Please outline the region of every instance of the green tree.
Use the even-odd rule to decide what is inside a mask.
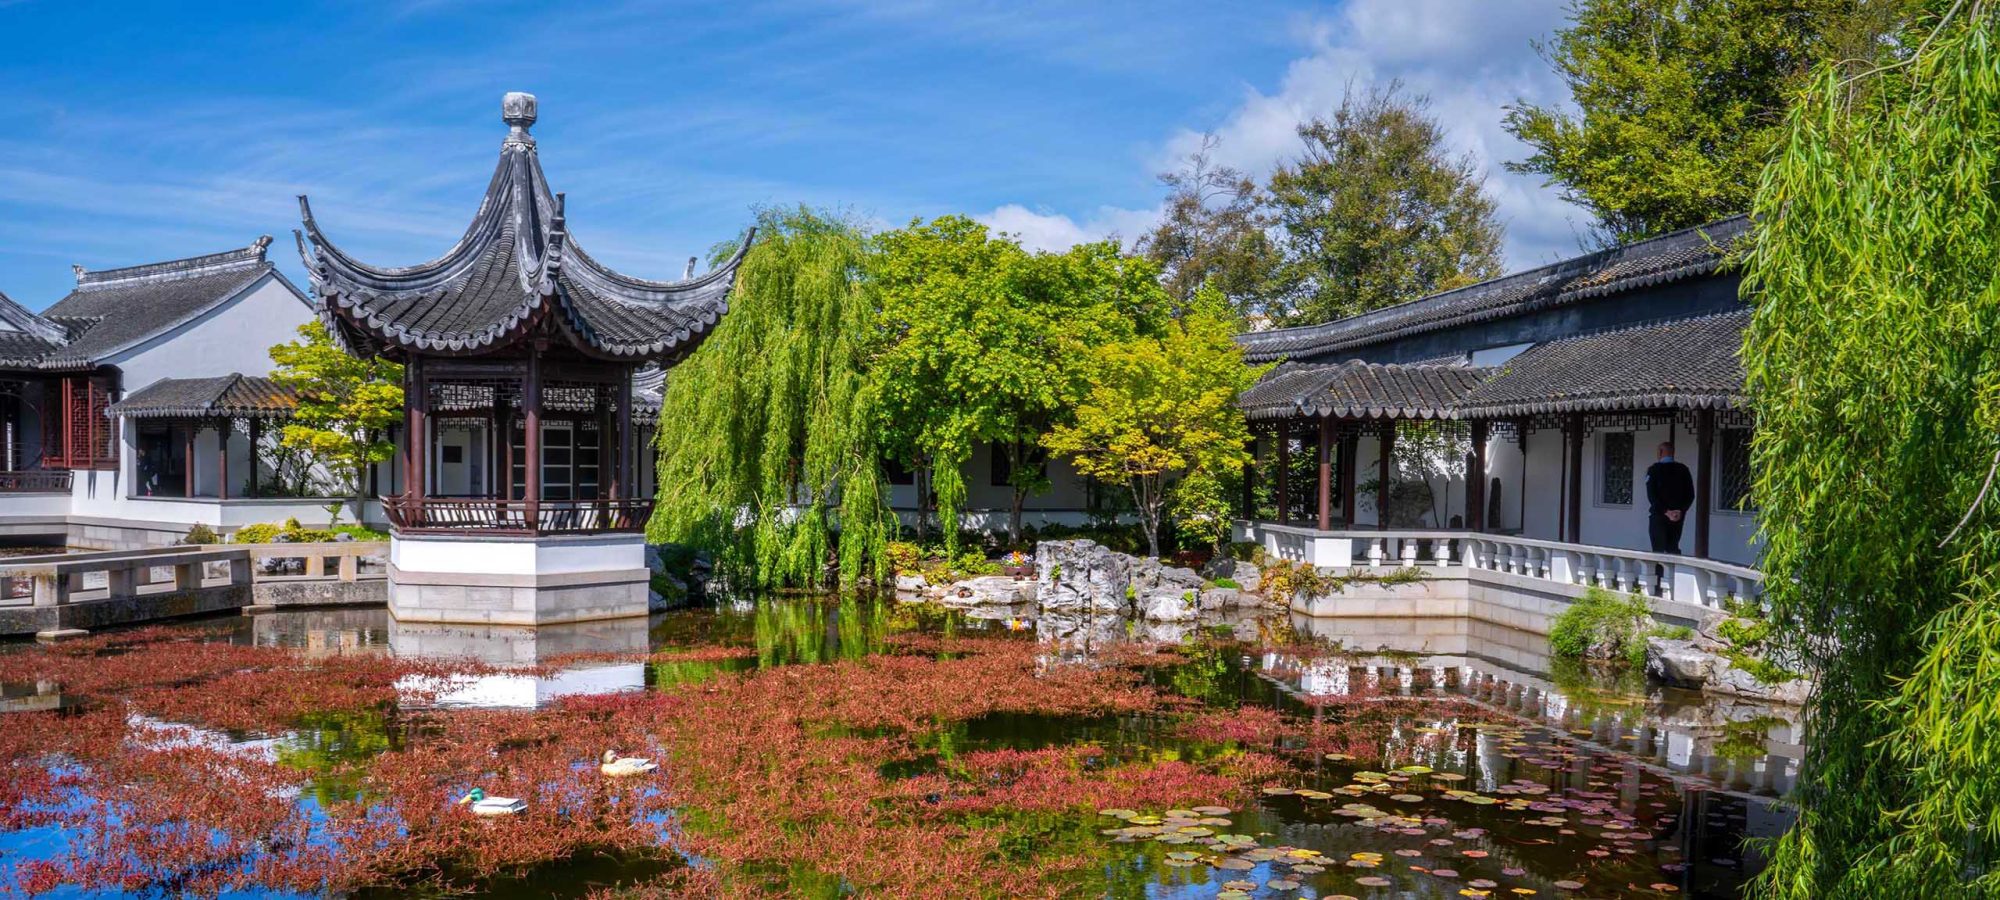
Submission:
[[[1281,255],[1269,234],[1272,221],[1255,182],[1236,169],[1214,165],[1213,155],[1220,143],[1214,135],[1205,135],[1199,149],[1190,154],[1181,169],[1158,176],[1170,190],[1160,224],[1138,241],[1135,251],[1153,261],[1161,270],[1163,284],[1179,306],[1187,306],[1201,288],[1210,287],[1221,293],[1244,320],[1267,316],[1266,303]]]
[[[965,216],[948,216],[882,235],[871,271],[881,298],[884,345],[872,363],[881,387],[883,433],[888,455],[910,467],[934,488],[948,546],[956,551],[957,515],[966,495],[962,467],[977,444],[987,442],[1007,459],[1011,489],[1009,537],[1018,541],[1026,497],[1047,487],[1038,450],[1040,436],[1067,419],[1087,386],[1084,362],[1093,347],[1129,337],[1163,318],[1169,305],[1150,262],[1121,255],[1115,243],[1082,244],[1062,254],[1031,254]]]
[[[404,419],[403,368],[379,357],[359,358],[338,345],[319,323],[309,323],[298,327],[299,340],[271,347],[268,353],[275,364],[271,378],[298,394],[298,407],[280,432],[280,446],[302,452],[326,475],[328,493],[359,497],[365,489],[364,479],[369,467],[392,458],[395,444],[385,439],[388,428]],[[331,526],[338,523],[343,502],[330,504]]]
[[[1823,64],[1788,119],[1784,139],[1755,196],[1758,237],[1747,261],[1746,290],[1757,306],[1742,352],[1757,415],[1753,495],[1761,510],[1766,591],[1780,657],[1799,660],[1816,679],[1797,789],[1798,823],[1777,842],[1757,891],[1775,898],[1984,897],[2000,891],[2000,538],[1992,481],[2000,458],[2000,195],[2000,64],[1994,16],[1979,5],[1956,4],[1956,18],[1924,21],[1881,67],[1857,76]]]
[[[1570,6],[1570,24],[1539,49],[1568,86],[1573,107],[1519,103],[1509,108],[1505,127],[1535,151],[1527,159],[1507,164],[1512,171],[1544,175],[1570,200],[1594,214],[1604,243],[1626,242],[1697,225],[1747,209],[1760,172],[1783,133],[1784,114],[1803,77],[1821,60],[1871,57],[1883,31],[1898,21],[1907,2],[1894,0],[1577,0]]]
[[[759,211],[759,239],[739,269],[729,314],[697,352],[673,370],[664,393],[658,436],[658,504],[647,531],[651,540],[695,545],[715,551],[720,565],[748,585],[818,586],[826,583],[837,531],[838,577],[844,582],[887,575],[884,549],[894,524],[880,476],[875,388],[867,375],[867,355],[876,336],[877,312],[863,279],[869,244],[860,226],[836,214],[802,208]]]
[[[1405,95],[1399,82],[1360,93],[1350,90],[1330,118],[1314,118],[1297,129],[1305,147],[1300,156],[1280,166],[1271,177],[1269,192],[1276,221],[1283,227],[1283,262],[1277,276],[1285,292],[1273,310],[1284,325],[1322,323],[1500,275],[1502,228],[1481,174],[1468,155],[1452,156],[1444,146],[1444,132],[1429,113],[1427,97]]]
[[[1146,532],[1150,554],[1158,558],[1160,529],[1169,510],[1182,526],[1212,536],[1219,534],[1215,523],[1227,522],[1228,507],[1222,485],[1249,463],[1247,425],[1235,401],[1266,369],[1246,366],[1234,338],[1234,321],[1218,292],[1201,292],[1192,309],[1154,335],[1142,335],[1098,347],[1090,356],[1090,387],[1076,410],[1075,423],[1056,426],[1042,441],[1051,451],[1069,456],[1082,474],[1127,486]]]

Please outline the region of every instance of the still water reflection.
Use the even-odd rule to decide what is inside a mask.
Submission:
[[[1542,637],[1479,621],[1320,619],[1248,614],[1169,626],[1108,617],[1036,616],[1032,609],[961,610],[851,599],[774,598],[721,604],[642,619],[528,629],[399,623],[380,610],[294,610],[189,625],[233,642],[291,648],[308,655],[373,654],[476,661],[525,669],[427,684],[429,715],[460,708],[527,709],[567,696],[665,688],[731,671],[827,663],[898,651],[890,636],[907,632],[1005,634],[1046,646],[1048,657],[1089,662],[1128,640],[1187,642],[1187,663],[1150,672],[1156,684],[1216,710],[1271,708],[1313,722],[1328,714],[1323,700],[1365,688],[1389,701],[1406,700],[1382,738],[1382,763],[1430,769],[1489,800],[1364,795],[1359,805],[1337,795],[1376,776],[1332,759],[1229,817],[1229,831],[1310,855],[1278,854],[1241,873],[1213,872],[1173,856],[1186,848],[1144,833],[1106,835],[1105,894],[1215,898],[1250,882],[1255,896],[1334,897],[1326,868],[1351,879],[1359,862],[1395,896],[1566,896],[1564,884],[1590,870],[1589,895],[1734,897],[1757,862],[1742,851],[1742,839],[1781,833],[1788,820],[1770,801],[1791,788],[1801,751],[1796,711],[1600,677],[1550,660]],[[1234,751],[1228,741],[1192,739],[1164,717],[1141,715],[1095,718],[1005,714],[960,723],[926,739],[924,756],[884,775],[914,777],[976,750],[1093,746],[1104,760],[1207,759]],[[166,722],[156,728],[181,740],[225,741],[305,770],[341,769],[337,762],[397,751],[410,736],[405,719],[424,709],[323,717],[281,737],[205,734]],[[63,702],[57,685],[0,685],[0,712],[55,708]],[[580,869],[557,869],[489,886],[497,892],[541,896],[584,876]],[[322,804],[355,797],[356,786],[322,778],[302,799]],[[575,864],[627,878],[659,861],[592,859]],[[671,652],[637,663],[633,655],[717,645],[740,652],[676,659]],[[1092,832],[1133,826],[1107,818],[1086,824]],[[1386,806],[1387,818],[1352,809],[1369,804]]]

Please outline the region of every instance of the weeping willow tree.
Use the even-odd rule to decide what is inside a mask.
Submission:
[[[1920,22],[1871,70],[1824,68],[1790,118],[1788,140],[1765,174],[1755,202],[1759,234],[1747,263],[1747,288],[1757,307],[1743,353],[1758,417],[1755,496],[1763,511],[1767,597],[1792,648],[1819,678],[1808,717],[1807,754],[1795,796],[1801,819],[1772,849],[1772,863],[1756,885],[1761,895],[1786,899],[2000,896],[2000,528],[1993,483],[2000,460],[2000,62],[1992,13],[1981,4],[1959,3]]]
[[[759,240],[740,267],[729,313],[697,353],[671,371],[662,405],[658,438],[658,504],[647,533],[655,541],[689,544],[715,552],[719,570],[738,583],[760,586],[822,587],[836,569],[841,582],[885,575],[884,547],[893,525],[879,471],[874,390],[864,370],[877,316],[861,276],[867,244],[860,227],[839,216],[802,208],[760,212]]]

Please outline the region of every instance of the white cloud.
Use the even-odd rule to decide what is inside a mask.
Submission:
[[[1081,222],[1061,213],[1031,210],[1019,204],[1007,204],[976,218],[994,230],[1012,235],[1025,247],[1032,250],[1061,251],[1077,244],[1116,237],[1128,246],[1152,227],[1159,219],[1160,209],[1128,209],[1104,206]]]
[[[1564,21],[1564,7],[1558,0],[1352,0],[1334,17],[1303,21],[1297,30],[1311,52],[1293,61],[1273,92],[1249,88],[1236,108],[1216,123],[1186,129],[1167,140],[1155,166],[1170,167],[1199,145],[1204,131],[1212,130],[1222,139],[1216,161],[1262,176],[1297,150],[1296,125],[1336,108],[1350,85],[1361,88],[1399,78],[1410,92],[1426,94],[1456,150],[1469,153],[1484,169],[1508,231],[1508,267],[1520,268],[1575,254],[1585,216],[1534,177],[1507,173],[1501,163],[1526,157],[1529,150],[1501,127],[1505,106],[1518,100],[1561,103],[1567,94],[1535,50],[1533,42],[1548,35]]]
[[[1534,50],[1534,42],[1552,33],[1564,20],[1561,0],[1351,0],[1334,16],[1300,20],[1292,31],[1308,52],[1291,62],[1273,90],[1247,86],[1239,103],[1215,121],[1195,123],[1164,139],[1148,163],[1147,176],[1176,168],[1210,130],[1222,140],[1214,160],[1262,178],[1298,149],[1297,124],[1337,108],[1347,90],[1400,79],[1408,91],[1430,96],[1432,112],[1444,126],[1456,151],[1469,153],[1484,170],[1507,230],[1506,256],[1509,268],[1523,268],[1575,254],[1588,217],[1534,178],[1505,172],[1502,163],[1527,157],[1529,150],[1501,127],[1505,106],[1520,100],[1558,104],[1566,99],[1564,87]],[[981,218],[999,229],[1016,233],[1030,246],[1057,248],[1119,232],[1129,241],[1157,220],[1158,210],[1101,209],[1080,221],[1067,215],[1007,204]]]

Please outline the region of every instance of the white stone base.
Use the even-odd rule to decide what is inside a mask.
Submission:
[[[648,612],[648,571],[645,565],[643,535],[635,534],[522,537],[394,534],[391,539],[388,598],[390,614],[399,621],[499,625],[542,625],[646,616]]]

